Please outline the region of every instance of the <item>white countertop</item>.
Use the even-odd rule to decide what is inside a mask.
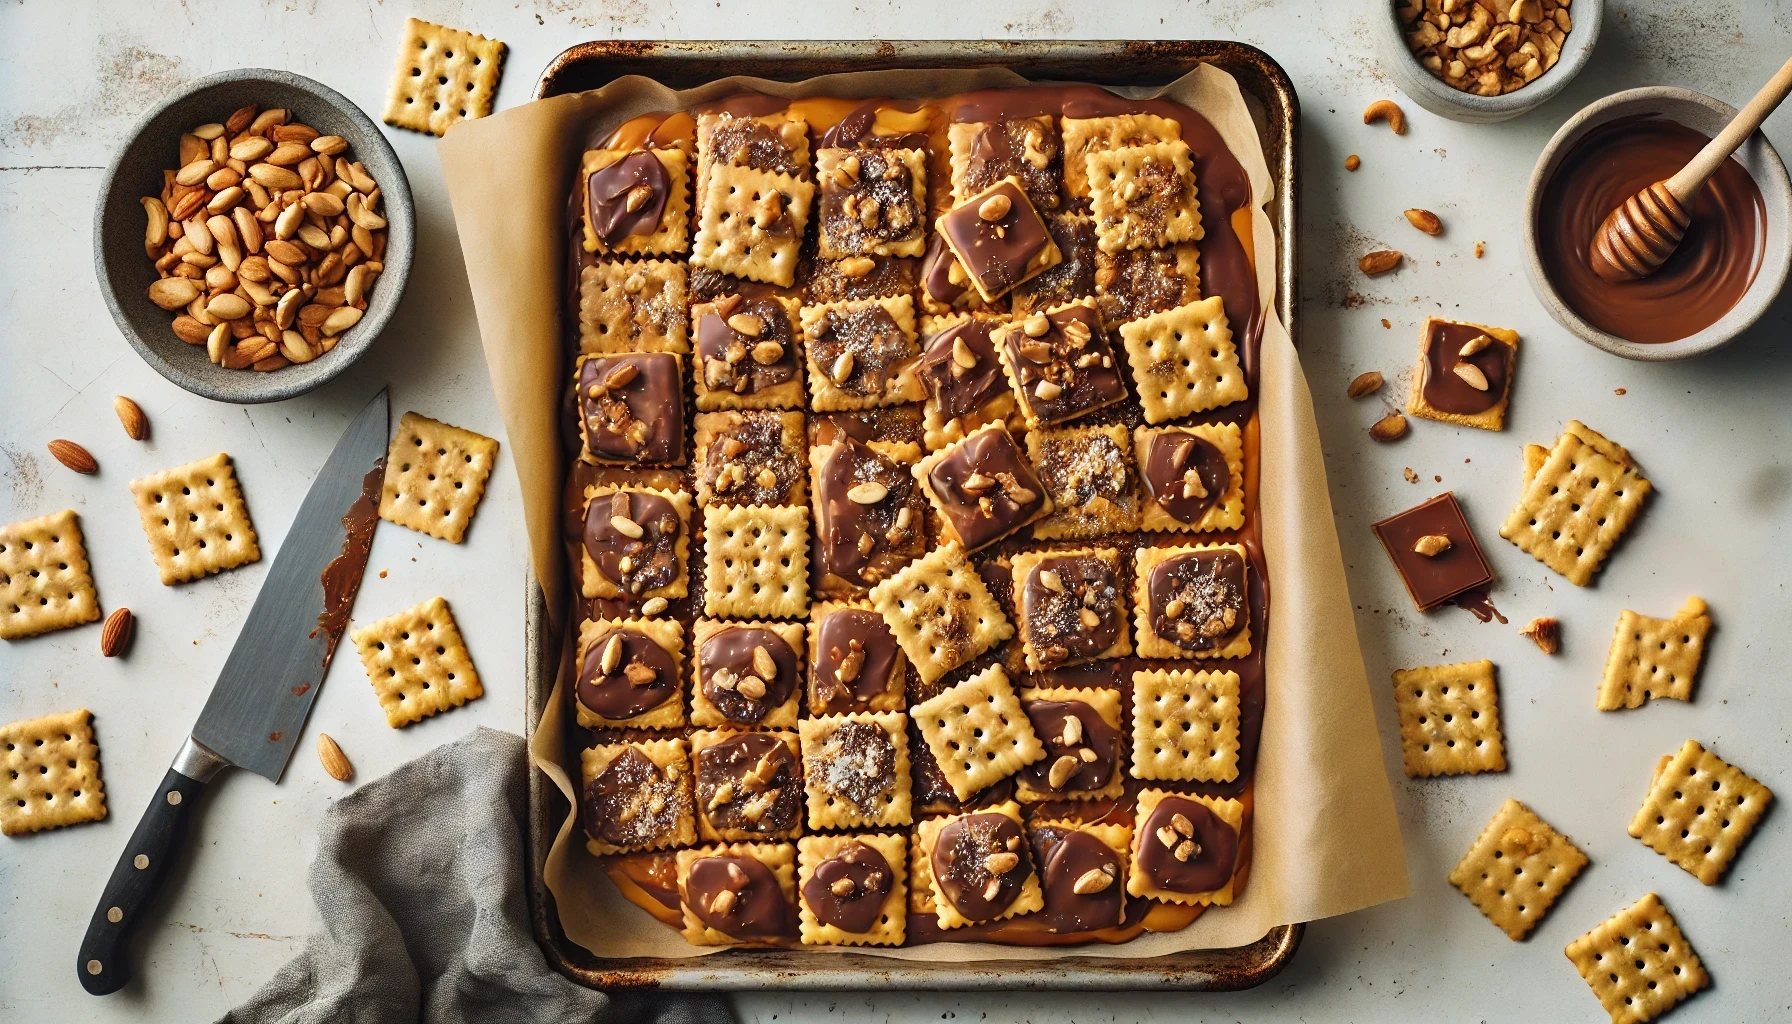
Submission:
[[[350,416],[381,383],[391,382],[395,414],[409,408],[502,438],[431,138],[388,129],[409,174],[419,213],[418,259],[399,315],[373,352],[341,381],[296,401],[249,409],[205,402],[160,379],[118,337],[90,268],[92,205],[104,165],[138,114],[166,90],[207,72],[252,64],[287,68],[321,79],[377,113],[408,14],[492,35],[510,44],[499,107],[525,102],[540,68],[563,47],[588,38],[865,37],[1237,38],[1263,47],[1289,69],[1303,100],[1303,279],[1299,334],[1327,445],[1331,487],[1412,878],[1412,898],[1313,926],[1289,970],[1257,991],[1226,995],[752,995],[738,1000],[746,1020],[1602,1020],[1601,1010],[1561,952],[1563,944],[1650,890],[1661,893],[1715,980],[1676,1020],[1768,1020],[1792,1014],[1792,979],[1783,965],[1792,898],[1771,869],[1792,855],[1785,811],[1772,812],[1722,884],[1709,889],[1624,833],[1658,757],[1693,736],[1788,796],[1792,707],[1783,637],[1792,554],[1782,535],[1792,491],[1785,411],[1792,403],[1792,362],[1779,348],[1792,306],[1783,301],[1748,339],[1698,363],[1652,366],[1607,357],[1557,329],[1528,291],[1521,268],[1519,205],[1537,151],[1579,106],[1619,87],[1688,85],[1740,105],[1792,49],[1792,5],[1741,0],[1612,3],[1594,62],[1562,96],[1517,122],[1476,128],[1439,120],[1406,101],[1407,136],[1359,123],[1364,105],[1393,91],[1379,72],[1363,17],[1377,1],[898,4],[644,0],[409,3],[25,0],[0,12],[0,255],[0,523],[71,507],[80,513],[104,609],[130,605],[140,624],[128,659],[100,658],[98,625],[0,646],[0,723],[85,705],[96,712],[110,816],[105,822],[0,842],[0,1019],[207,1020],[244,998],[295,952],[316,918],[303,883],[319,814],[347,788],[326,777],[311,750],[319,730],[337,737],[365,781],[479,724],[521,730],[524,537],[507,451],[462,547],[391,527],[378,532],[356,614],[364,622],[439,594],[451,601],[488,692],[473,704],[398,732],[386,727],[352,651],[336,661],[282,784],[233,774],[206,799],[192,856],[141,942],[136,983],[101,1001],[78,989],[72,959],[102,882],[200,706],[308,482]],[[1573,416],[1632,449],[1659,490],[1594,587],[1578,590],[1495,535],[1518,492],[1520,443],[1550,441]],[[1508,431],[1498,435],[1416,420],[1410,437],[1386,447],[1366,438],[1380,405],[1344,399],[1344,383],[1366,368],[1395,376],[1414,359],[1417,324],[1432,311],[1514,327],[1525,337]],[[129,479],[222,450],[233,454],[267,559],[178,589],[159,585],[126,489]],[[1412,782],[1402,776],[1387,674],[1392,668],[1484,657],[1499,663],[1508,773]],[[1443,878],[1505,797],[1517,796],[1576,839],[1593,862],[1527,942],[1511,943]],[[1448,487],[1460,495],[1500,578],[1493,597],[1513,625],[1479,625],[1465,612],[1415,613],[1367,525]],[[1619,608],[1666,616],[1691,592],[1707,598],[1719,624],[1694,701],[1601,715],[1591,705]],[[98,477],[78,477],[48,458],[44,443],[60,436],[85,442],[103,466]],[[1515,628],[1545,613],[1564,620],[1565,650],[1546,659]],[[113,394],[136,397],[154,425],[149,443],[128,441],[110,410]],[[1372,281],[1355,272],[1355,258],[1384,244],[1410,253],[1408,268]],[[1437,240],[1415,233],[1399,212],[1412,205],[1437,211],[1448,228]],[[1766,130],[1783,143],[1792,137],[1792,114],[1780,113]]]

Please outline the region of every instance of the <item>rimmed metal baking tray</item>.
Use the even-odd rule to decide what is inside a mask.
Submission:
[[[1298,344],[1298,99],[1286,71],[1262,50],[1232,41],[608,41],[578,43],[552,59],[537,82],[535,99],[594,89],[624,75],[643,75],[679,89],[735,74],[794,81],[835,72],[913,68],[1006,67],[1030,79],[1121,86],[1168,84],[1199,64],[1212,64],[1237,79],[1257,129],[1276,189],[1266,211],[1276,232],[1276,313]],[[1251,945],[1142,958],[1080,957],[1072,950],[1042,950],[1041,959],[967,963],[928,963],[849,953],[795,957],[783,950],[732,950],[695,958],[598,958],[565,937],[542,873],[548,850],[569,809],[559,789],[537,770],[529,773],[529,892],[534,930],[548,962],[565,977],[603,989],[758,990],[1237,990],[1263,984],[1282,970],[1300,946],[1304,924],[1278,926]],[[558,649],[540,588],[531,573],[526,584],[526,735],[533,733],[553,689]]]

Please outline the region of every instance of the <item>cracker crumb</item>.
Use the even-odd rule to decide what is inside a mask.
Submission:
[[[1624,396],[1627,392],[1627,388],[1619,387],[1614,390],[1614,394],[1618,396]]]
[[[1485,242],[1477,240],[1474,247],[1474,252],[1475,258],[1480,259],[1484,257],[1485,249]]]
[[[1406,467],[1403,471],[1403,475],[1407,482],[1415,484],[1419,482],[1419,476],[1412,468]]]
[[[1380,322],[1384,329],[1391,329],[1391,323],[1387,318],[1382,318]]]

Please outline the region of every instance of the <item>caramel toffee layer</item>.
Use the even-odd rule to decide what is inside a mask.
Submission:
[[[1420,386],[1424,400],[1439,411],[1475,416],[1492,408],[1505,398],[1510,381],[1512,347],[1474,326],[1434,319],[1429,320],[1423,343],[1425,354],[1425,374]],[[1480,371],[1487,385],[1484,389],[1475,387],[1454,369],[1460,363],[1470,364]],[[1460,355],[1467,349],[1470,355]]]
[[[884,900],[893,889],[894,875],[891,867],[880,853],[869,845],[855,842],[817,865],[802,891],[803,900],[821,923],[851,934],[869,933],[881,920]]]
[[[820,715],[866,710],[872,698],[900,688],[903,682],[895,672],[899,651],[895,639],[881,615],[865,609],[847,608],[829,613],[817,626],[812,685]]]
[[[779,736],[763,733],[739,733],[700,750],[695,755],[696,798],[711,826],[719,832],[736,832],[768,837],[788,835],[801,821],[804,800],[799,761]]]
[[[930,854],[932,873],[941,893],[962,916],[973,923],[997,919],[1018,897],[1031,870],[1030,854],[1019,824],[1004,814],[983,811],[953,819],[939,830]]]
[[[934,466],[929,476],[930,487],[967,550],[979,549],[1017,529],[1042,509],[1046,495],[1031,465],[1007,430],[981,431],[962,442]]]
[[[708,151],[717,161],[815,180],[815,154],[822,149],[858,149],[862,174],[868,150],[927,150],[927,221],[950,207],[947,130],[954,124],[977,124],[981,135],[959,184],[968,196],[1012,175],[1063,261],[1027,280],[991,308],[1016,320],[1077,298],[1094,298],[1104,328],[1205,295],[1222,296],[1253,395],[1262,318],[1250,248],[1248,176],[1206,119],[1171,101],[1121,98],[1091,86],[989,90],[935,100],[727,97],[694,113],[645,114],[588,145],[625,153],[677,147],[691,153],[697,113],[733,115],[706,121]],[[941,941],[991,941],[1032,946],[1125,941],[1143,932],[1185,928],[1204,908],[1124,896],[1125,876],[1093,835],[1039,823],[1050,818],[1132,824],[1138,784],[1126,778],[1124,738],[1081,701],[1060,701],[1027,708],[1048,757],[960,802],[923,745],[909,737],[911,792],[917,816],[944,813],[999,817],[983,810],[1013,798],[1019,785],[1049,793],[1051,766],[1069,755],[1079,762],[1064,780],[1065,792],[1084,793],[1123,781],[1122,797],[1027,804],[1031,825],[1006,825],[1021,863],[998,879],[987,863],[962,865],[979,890],[968,893],[958,868],[941,882],[955,908],[970,907],[978,922],[943,930],[931,913],[908,913],[905,945]],[[668,837],[695,812],[710,828],[777,841],[786,791],[801,790],[803,776],[874,815],[895,787],[896,752],[892,737],[872,723],[849,721],[795,767],[783,764],[777,735],[746,732],[761,745],[743,781],[767,764],[773,784],[709,807],[724,784],[712,746],[689,755],[698,803],[640,750],[626,750],[583,793],[582,815],[593,837],[636,851]],[[1056,125],[1029,141],[1030,118],[1088,118],[1147,113],[1174,120],[1191,151],[1206,237],[1197,245],[1108,255],[1089,253],[1092,229],[1081,200],[1058,193],[1061,158]],[[737,358],[722,388],[747,396],[784,380],[753,360],[752,344],[727,321],[731,315],[778,297],[814,304],[909,294],[930,302],[926,312],[984,307],[968,290],[971,280],[935,230],[928,230],[925,257],[818,258],[813,254],[830,197],[818,190],[797,288],[778,288],[689,267],[688,303],[739,302],[708,326],[725,365],[732,343]],[[695,490],[694,476],[721,465],[700,460],[689,471],[639,468],[682,464],[686,383],[675,358],[664,355],[666,387],[645,404],[631,398],[627,385],[594,397],[588,390],[610,368],[593,363],[643,358],[632,355],[588,359],[570,398],[570,445],[588,436],[592,453],[607,465],[576,464],[570,472],[564,516],[570,553],[577,564],[587,522],[583,491],[592,484]],[[787,941],[795,936],[794,914],[771,871],[750,857],[699,858],[681,894],[673,849],[604,857],[605,868],[627,896],[677,928],[685,911],[724,934],[747,941]],[[901,685],[911,705],[938,690],[893,669],[900,656],[882,616],[850,608],[816,622],[807,714],[865,711],[872,697]],[[791,484],[811,470],[801,447],[785,444],[783,428],[759,414],[710,432],[710,451],[729,464],[745,464],[746,475],[726,503],[788,504]],[[884,395],[887,380],[915,360],[915,349],[881,308],[865,312],[862,324],[827,323],[820,335],[782,346],[795,360],[798,346],[836,347],[833,360],[819,353],[813,362],[831,369],[843,348],[870,343],[839,390],[854,396]],[[849,412],[805,413],[810,448],[851,440],[865,445],[922,444],[919,404]],[[952,349],[926,337],[919,371],[943,409],[962,399],[971,408],[984,407],[1007,391],[991,341],[964,375],[953,376]],[[1169,784],[1174,792],[1248,798],[1265,704],[1261,643],[1250,656],[1225,662],[1241,676],[1240,775],[1230,783]],[[894,867],[878,879],[863,844],[857,868],[830,867],[828,890],[852,914],[829,922],[855,935],[877,927]],[[1113,687],[1129,707],[1132,672],[1167,664],[1125,656],[1052,669],[1029,681],[1036,686]],[[1246,549],[1238,617],[1262,631],[1267,600],[1252,507],[1243,530],[1225,537]],[[1028,545],[1009,539],[976,556],[975,566],[1006,613],[1014,614],[1019,597],[1008,583],[1006,560]],[[1044,894],[1044,910],[1006,919],[996,918],[1035,870]],[[577,600],[573,620],[638,614],[639,600]],[[1247,470],[1256,456],[1252,399],[1201,420],[1231,420],[1245,427],[1244,450]],[[1222,459],[1210,466],[1205,451],[1191,457],[1209,494],[1222,494],[1230,482]],[[755,119],[786,110],[808,123],[807,160],[798,139]],[[577,316],[579,272],[606,257],[572,245],[568,315]],[[571,730],[575,748],[643,737],[635,730]],[[590,196],[587,178],[568,200],[570,238],[580,240]],[[822,573],[821,484],[816,484],[812,585]],[[1130,533],[1105,537],[1097,546],[1134,547],[1176,539]],[[704,323],[692,323],[692,376],[703,381]],[[1096,420],[1137,424],[1137,404],[1129,397]],[[774,488],[755,487],[765,452],[781,462]],[[600,647],[589,670],[585,658],[568,659],[573,683],[602,667]],[[765,304],[762,331],[777,334],[789,314]],[[1018,654],[1018,638],[963,671]],[[668,610],[691,630],[691,606],[681,599]],[[863,364],[881,358],[887,368],[862,381]],[[701,584],[700,548],[691,570],[693,590]],[[999,883],[988,907],[976,904],[991,882]],[[1200,287],[1180,269],[1198,260]],[[1049,149],[1042,168],[1028,147]],[[655,449],[661,423],[672,443]],[[739,729],[764,721],[763,712],[750,722],[729,720]],[[806,370],[799,360],[789,380],[801,381]],[[736,769],[750,760],[742,753],[728,759]],[[741,905],[758,900],[759,913],[745,914]],[[971,380],[962,393],[942,384]],[[817,908],[826,901],[814,891],[807,902]],[[1067,744],[1064,734],[1073,727],[1083,733]],[[1101,884],[1111,862],[1116,881]],[[735,782],[736,795],[758,783]],[[1106,478],[1095,465],[1087,479]],[[1047,418],[1037,401],[1029,411]]]
[[[1487,586],[1493,579],[1491,569],[1452,492],[1446,492],[1415,507],[1372,525],[1415,603],[1421,611],[1429,610],[1466,592]]]
[[[635,152],[589,175],[587,187],[590,216],[594,232],[607,245],[614,246],[630,235],[645,236],[653,234],[659,228],[672,185],[665,167],[651,152]]]
[[[1149,572],[1148,593],[1151,627],[1158,636],[1188,651],[1208,651],[1220,649],[1248,623],[1245,560],[1235,551],[1222,549],[1190,552],[1158,562]]]
[[[794,691],[798,677],[798,656],[782,636],[771,630],[757,627],[729,626],[716,632],[703,642],[698,650],[699,684],[702,694],[728,722],[746,725],[758,724],[773,709],[785,703]]]
[[[1186,431],[1171,429],[1150,436],[1140,453],[1141,475],[1146,492],[1169,515],[1181,523],[1199,524],[1230,488],[1230,469],[1223,452],[1205,437]]]

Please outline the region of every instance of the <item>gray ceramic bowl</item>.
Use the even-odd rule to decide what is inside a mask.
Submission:
[[[1602,26],[1604,0],[1574,0],[1570,9],[1571,27],[1564,40],[1558,62],[1535,81],[1513,92],[1489,98],[1459,91],[1429,72],[1408,48],[1396,9],[1396,0],[1367,0],[1372,11],[1369,15],[1382,65],[1403,92],[1427,111],[1452,120],[1469,123],[1492,123],[1510,119],[1537,107],[1561,91],[1578,74],[1590,58]]]
[[[1524,211],[1525,270],[1533,292],[1558,323],[1583,340],[1613,354],[1640,361],[1670,361],[1690,358],[1720,348],[1741,334],[1764,314],[1784,286],[1792,260],[1788,232],[1792,222],[1792,183],[1778,154],[1759,131],[1733,154],[1761,190],[1766,212],[1766,238],[1762,262],[1751,285],[1730,311],[1709,327],[1686,338],[1666,343],[1637,343],[1612,335],[1590,324],[1565,303],[1545,275],[1538,247],[1537,204],[1562,158],[1591,130],[1619,118],[1648,114],[1663,116],[1713,137],[1738,113],[1735,107],[1703,94],[1679,87],[1645,87],[1615,93],[1583,108],[1560,128],[1541,153],[1529,182]]]
[[[349,367],[368,349],[390,319],[404,290],[414,252],[414,211],[408,183],[397,156],[374,123],[352,101],[316,81],[281,70],[239,69],[201,78],[161,103],[144,117],[106,171],[95,216],[94,251],[99,286],[122,334],[150,366],[189,392],[218,401],[249,404],[283,400],[314,390]],[[389,232],[382,270],[369,296],[365,316],[331,350],[312,361],[265,373],[228,369],[209,363],[204,345],[187,345],[170,329],[174,316],[147,299],[147,288],[159,276],[144,251],[145,214],[139,199],[160,194],[164,169],[174,165],[179,135],[197,125],[224,120],[231,112],[249,103],[292,110],[294,119],[349,141],[351,157],[362,162],[379,185]]]

